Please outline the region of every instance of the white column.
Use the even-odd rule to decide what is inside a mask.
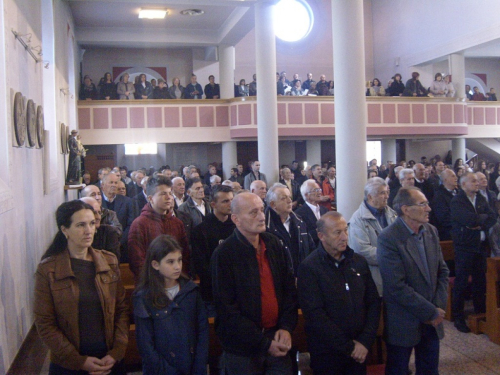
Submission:
[[[234,46],[226,45],[219,45],[218,49],[219,53],[219,63],[220,85],[221,99],[226,99],[234,97],[234,80],[235,58],[235,50]]]
[[[448,56],[449,69],[452,76],[452,82],[454,87],[456,91],[455,97],[460,98],[465,98],[465,65],[464,52],[452,54]]]
[[[258,157],[261,164],[261,171],[267,175],[267,181],[269,186],[279,180],[278,128],[277,121],[277,100],[276,87],[274,83],[276,80],[276,46],[273,16],[274,1],[263,1],[255,4],[256,72],[259,82],[272,82],[273,84],[264,85],[260,84],[258,88],[257,103],[257,123]]]
[[[223,175],[223,180],[230,178],[230,169],[237,166],[237,141],[230,141],[228,142],[222,142],[222,153]]]
[[[381,142],[381,159],[380,164],[386,164],[389,160],[393,163],[397,163],[396,156],[396,140],[394,139],[382,139]]]
[[[337,209],[348,221],[363,199],[366,180],[366,133],[367,115],[365,95],[365,72],[364,31],[363,0],[354,0],[344,1],[332,0],[332,21],[335,88],[336,93],[349,93],[349,95],[335,95],[335,113],[336,121],[335,128],[337,181]]]
[[[466,151],[465,138],[453,138],[452,141],[452,164],[454,164],[456,160],[460,158],[464,160],[465,163],[466,153]]]
[[[321,140],[307,140],[306,143],[306,150],[307,160],[308,166],[313,166],[311,165],[317,164],[321,165]]]

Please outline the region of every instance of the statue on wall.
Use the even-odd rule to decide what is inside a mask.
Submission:
[[[79,180],[81,176],[81,153],[79,149],[77,139],[76,139],[78,132],[77,130],[72,130],[71,134],[68,138],[68,145],[70,153],[69,155],[68,170],[66,180],[66,184],[70,185],[79,184]]]

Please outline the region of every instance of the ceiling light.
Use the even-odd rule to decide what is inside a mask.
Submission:
[[[204,14],[204,11],[200,9],[185,9],[187,10],[183,10],[180,12],[182,15],[191,16],[198,16]]]
[[[146,19],[164,19],[166,15],[168,12],[167,10],[157,9],[141,9],[139,12],[139,18],[141,19],[145,18]]]

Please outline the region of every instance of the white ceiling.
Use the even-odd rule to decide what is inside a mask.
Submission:
[[[157,47],[192,46],[202,47],[223,44],[235,45],[240,40],[254,27],[254,15],[253,6],[257,0],[148,0],[67,0],[74,18],[77,42],[84,48],[92,46],[107,47],[128,47],[132,48],[149,47]],[[138,13],[141,8],[156,9],[154,8],[166,9],[170,12],[164,20],[158,20],[138,19]],[[197,16],[185,16],[179,13],[183,10],[192,8],[204,10],[204,14]]]

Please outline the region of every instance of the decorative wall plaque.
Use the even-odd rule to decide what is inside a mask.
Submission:
[[[37,108],[36,117],[36,128],[38,148],[43,148],[44,138],[44,117],[43,108],[40,104]]]
[[[26,112],[27,136],[28,134],[27,141],[27,146],[31,148],[37,146],[36,119],[36,107],[34,102],[30,99],[27,103]]]
[[[14,126],[15,142],[16,142],[15,146],[21,147],[25,144],[26,128],[26,117],[24,107],[24,100],[21,92],[16,92],[14,99],[14,109],[13,107]]]

